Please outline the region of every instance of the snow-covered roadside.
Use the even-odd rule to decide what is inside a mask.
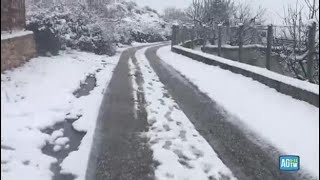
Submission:
[[[312,92],[316,94],[319,94],[319,85],[304,81],[294,78],[282,75],[278,73],[270,71],[264,68],[259,67],[246,64],[231,60],[225,58],[210,54],[199,51],[198,51],[180,46],[173,46],[176,48],[188,52],[202,56],[206,58],[213,59],[218,62],[232,66],[252,72],[281,82],[308,91]]]
[[[98,115],[101,103],[106,89],[112,77],[113,71],[117,64],[120,57],[120,53],[115,56],[109,57],[105,59],[101,66],[96,68],[101,69],[101,71],[95,74],[96,80],[96,87],[92,90],[88,96],[83,96],[77,99],[73,103],[73,107],[68,117],[75,117],[78,115],[82,115],[79,119],[73,123],[73,127],[78,131],[83,131],[87,133],[82,140],[78,151],[74,151],[69,154],[64,160],[61,165],[61,173],[70,173],[78,176],[77,177],[76,180],[84,180],[89,158],[89,154],[92,146],[94,131],[96,126],[96,122]],[[80,163],[74,164],[81,159]]]
[[[287,154],[299,155],[301,159],[301,168],[310,172],[319,178],[319,109],[305,102],[297,100],[277,92],[277,91],[249,78],[219,68],[215,66],[210,66],[175,53],[171,52],[169,45],[160,49],[157,53],[159,57],[189,79],[193,83],[198,86],[200,90],[206,93],[215,101],[232,114],[236,116],[246,125],[255,132],[263,139],[278,147],[282,151]],[[315,91],[317,90],[313,87],[304,87]]]
[[[236,179],[232,174],[228,167],[226,167],[205,139],[198,133],[193,125],[186,116],[179,108],[165,88],[165,86],[160,82],[158,77],[148,62],[144,54],[145,54],[146,47],[136,53],[137,61],[137,65],[140,67],[143,79],[143,88],[146,101],[146,108],[148,115],[148,122],[150,126],[149,130],[146,134],[150,140],[151,148],[153,151],[154,160],[158,161],[161,164],[156,168],[155,173],[156,178],[161,179],[188,179],[192,180],[195,179],[199,180],[216,179],[230,177],[230,179]],[[130,74],[135,74],[137,68],[131,59],[129,65],[131,72]],[[135,78],[133,78],[133,88],[138,92],[138,85]]]
[[[24,65],[11,71],[8,71],[1,75],[1,177],[7,180],[27,179],[38,180],[50,180],[53,174],[50,170],[50,165],[57,160],[42,153],[41,149],[45,146],[47,142],[62,146],[64,148],[68,148],[68,139],[63,137],[63,131],[56,131],[50,135],[44,133],[40,130],[50,127],[59,122],[64,122],[66,118],[81,116],[78,120],[73,123],[73,127],[77,130],[86,132],[78,151],[71,152],[62,164],[62,172],[71,173],[78,176],[78,179],[84,179],[88,159],[99,108],[103,95],[104,90],[112,76],[112,72],[118,61],[120,53],[112,57],[94,55],[90,53],[72,51],[70,52],[62,52],[60,56],[34,58]],[[95,74],[96,80],[96,87],[91,91],[89,95],[76,98],[72,93],[78,88],[80,84],[89,74]],[[60,147],[56,146],[54,151],[58,151]]]

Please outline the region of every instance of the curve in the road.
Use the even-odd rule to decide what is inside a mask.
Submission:
[[[308,179],[297,173],[291,172],[283,172],[278,169],[277,159],[274,155],[269,153],[255,142],[251,140],[243,130],[227,119],[234,118],[225,111],[215,102],[209,97],[203,93],[194,85],[174,69],[159,58],[156,53],[161,46],[156,46],[147,49],[146,56],[150,63],[162,82],[187,116],[192,121],[196,128],[200,133],[209,143],[217,153],[222,160],[231,170],[238,179],[242,180],[283,180]]]
[[[155,179],[154,174],[154,169],[157,164],[153,161],[152,152],[148,144],[148,139],[139,135],[143,132],[147,130],[148,126],[146,114],[142,111],[136,119],[134,112],[134,104],[133,91],[129,71],[128,62],[130,58],[136,61],[134,53],[142,47],[129,49],[123,52],[117,65],[101,105],[96,128],[88,166],[86,174],[86,180],[147,180]],[[153,46],[146,51],[146,56],[161,81],[165,86],[179,106],[193,123],[199,133],[204,137],[217,153],[222,161],[226,164],[237,178],[241,180],[287,180],[308,179],[293,173],[279,171],[276,157],[269,153],[255,142],[250,139],[244,131],[236,125],[230,122],[227,118],[234,118],[221,108],[217,103],[212,100],[173,68],[161,60],[156,54],[160,46]]]

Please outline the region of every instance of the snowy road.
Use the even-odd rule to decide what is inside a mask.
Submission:
[[[86,179],[90,180],[95,179],[99,180],[112,179],[134,180],[155,179],[197,179],[201,180],[214,179],[236,179],[230,170],[223,163],[206,140],[201,136],[160,81],[144,56],[145,49],[136,51],[141,48],[131,48],[123,53],[116,68],[101,106],[100,113],[97,124],[93,146],[88,167]]]
[[[134,115],[134,102],[128,64],[129,58],[134,58],[134,54],[137,48],[133,48],[123,52],[120,58],[102,103],[98,120],[90,159],[88,167],[86,179],[90,180],[123,179],[152,179],[153,175],[152,164],[152,152],[147,145],[147,139],[140,136],[140,133],[146,131],[148,126],[145,115],[141,113],[139,121]]]
[[[278,157],[280,153],[277,148],[273,147],[265,142],[255,138],[256,134],[251,131],[231,122],[240,122],[240,120],[232,114],[223,108],[211,98],[192,83],[184,76],[179,73],[165,62],[168,61],[180,61],[177,57],[164,61],[157,56],[157,50],[158,54],[165,51],[159,51],[159,47],[152,47],[146,51],[146,56],[149,60],[152,66],[159,76],[161,81],[165,84],[169,91],[187,116],[193,123],[202,136],[206,139],[218,154],[223,161],[239,179],[310,179],[310,176],[294,173],[284,173],[278,170]],[[183,61],[179,66],[188,66]],[[210,77],[207,77],[207,81],[210,85]],[[209,86],[213,86],[216,84],[212,84]],[[241,102],[233,102],[237,103],[241,104]],[[251,107],[252,110],[256,108]]]
[[[1,133],[1,167],[2,177],[9,180],[25,178],[39,180],[139,180],[252,180],[312,180],[318,178],[319,156],[318,140],[319,130],[318,108],[304,102],[295,100],[257,82],[237,74],[198,62],[170,51],[168,43],[159,44],[138,44],[126,50],[122,49],[113,57],[100,56],[88,53],[74,52],[62,52],[60,56],[35,58],[21,67],[1,75],[2,100]],[[301,170],[297,172],[283,172],[278,170],[278,160],[279,154],[299,154],[301,158]],[[285,133],[282,126],[299,133]],[[48,96],[46,92],[51,92],[56,96]],[[266,108],[271,113],[264,113]],[[60,70],[65,73],[56,74]]]
[[[134,48],[124,52],[121,57],[101,107],[95,138],[94,146],[92,151],[87,173],[87,179],[178,179],[243,179],[247,180],[254,179],[292,180],[299,179],[314,179],[304,172],[281,172],[278,168],[278,157],[282,152],[268,142],[256,137],[256,134],[252,131],[232,122],[240,122],[239,119],[203,92],[174,68],[158,57],[157,52],[161,46],[154,46],[145,48]]]

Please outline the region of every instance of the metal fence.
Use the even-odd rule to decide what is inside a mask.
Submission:
[[[314,22],[311,26],[275,26],[271,25],[267,26],[259,25],[244,25],[232,26],[216,25],[211,27],[205,26],[192,26],[194,25],[173,26],[172,41],[172,45],[182,45],[189,48],[199,48],[204,52],[213,54],[233,60],[252,65],[262,67],[281,74],[305,80],[309,80],[311,82],[319,83],[319,75],[318,71],[319,59],[319,52],[317,52],[315,46],[319,45],[315,43],[316,31],[317,28]]]

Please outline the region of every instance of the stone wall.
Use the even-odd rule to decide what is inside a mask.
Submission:
[[[243,46],[243,50],[242,57],[243,55],[242,63],[243,63],[264,68],[266,68],[266,47],[252,46]],[[292,75],[288,73],[283,70],[281,62],[284,60],[278,55],[272,54],[270,61],[270,70],[277,73],[291,77]],[[239,48],[235,48],[223,47],[222,45],[221,52],[221,56],[227,59],[238,61],[238,54]],[[210,54],[217,55],[218,55],[218,48],[216,47],[208,46],[210,47],[205,47],[201,48],[202,51]]]
[[[33,34],[30,34],[18,37],[1,40],[1,73],[6,70],[8,70],[19,66],[23,64],[27,61],[36,56],[36,45],[35,43]]]
[[[294,98],[300,100],[307,102],[317,107],[319,107],[319,94],[309,91],[300,88],[274,79],[245,69],[234,66],[218,61],[217,61],[212,58],[211,58],[194,53],[183,49],[178,46],[174,46],[170,49],[174,52],[188,57],[197,61],[199,61],[209,65],[219,66],[220,68],[228,70],[234,73],[243,75],[244,76],[252,78],[254,80],[258,81],[263,84],[272,88],[283,94],[285,94]]]
[[[180,46],[187,48],[192,48],[194,46],[202,46],[204,42],[204,40],[202,39],[196,39],[198,40],[190,41],[192,40],[188,41],[187,41],[181,44],[183,45]]]

